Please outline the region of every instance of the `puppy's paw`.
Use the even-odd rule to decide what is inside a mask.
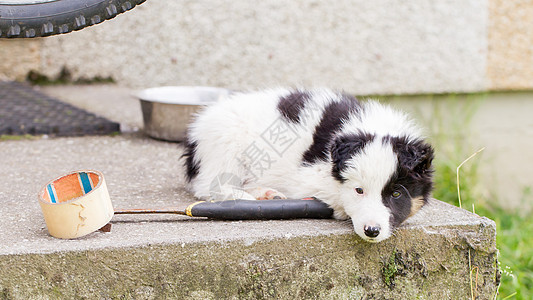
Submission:
[[[275,189],[258,187],[259,188],[254,188],[247,191],[248,193],[258,200],[264,200],[283,199],[287,199],[287,197],[283,194]]]

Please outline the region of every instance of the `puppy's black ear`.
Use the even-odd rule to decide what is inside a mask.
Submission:
[[[391,143],[398,154],[398,159],[401,167],[405,168],[412,174],[420,176],[431,174],[431,164],[434,157],[434,150],[430,145],[420,140],[412,140],[410,141],[406,138],[398,138]]]
[[[361,151],[367,143],[373,140],[374,136],[369,134],[364,133],[355,134],[343,135],[336,137],[334,141],[330,147],[330,153],[332,161],[332,174],[338,181],[343,182],[347,179],[341,176],[341,172],[346,168],[346,161]]]

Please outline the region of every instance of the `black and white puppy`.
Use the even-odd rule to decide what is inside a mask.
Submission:
[[[260,199],[317,197],[334,209],[334,216],[339,219],[351,219],[356,233],[366,241],[378,242],[390,237],[396,227],[419,210],[429,199],[432,188],[432,170],[433,148],[423,140],[419,129],[406,115],[373,101],[359,102],[355,97],[325,89],[301,90],[276,89],[259,92],[235,94],[204,109],[189,126],[185,157],[185,162],[190,188],[196,197],[222,200],[233,199]]]

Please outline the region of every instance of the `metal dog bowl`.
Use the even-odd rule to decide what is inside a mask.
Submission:
[[[146,89],[138,93],[137,96],[140,100],[143,115],[144,127],[145,133],[154,138],[169,141],[184,141],[186,136],[187,127],[193,115],[206,105],[217,101],[229,95],[230,91],[222,88],[205,87],[168,86]]]

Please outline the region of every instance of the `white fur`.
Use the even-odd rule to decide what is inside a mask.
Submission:
[[[235,95],[205,109],[189,127],[189,140],[197,143],[195,157],[200,165],[200,172],[191,182],[190,187],[196,196],[201,198],[212,197],[213,184],[221,174],[231,174],[240,179],[238,190],[242,192],[243,198],[258,197],[248,192],[258,188],[273,188],[289,198],[299,198],[315,196],[330,205],[334,210],[335,217],[341,219],[351,218],[356,233],[363,238],[376,242],[388,238],[392,233],[389,223],[390,210],[381,202],[381,190],[397,167],[397,158],[390,145],[383,145],[380,139],[368,144],[361,153],[349,160],[349,168],[342,174],[348,179],[347,183],[342,184],[331,175],[331,161],[320,161],[307,166],[301,166],[302,156],[313,142],[313,135],[315,128],[320,121],[325,106],[334,101],[338,101],[338,95],[326,89],[312,90],[313,100],[300,115],[302,121],[297,124],[291,123],[292,134],[297,137],[287,150],[280,154],[263,136],[269,127],[277,122],[284,121],[277,107],[279,98],[291,92],[284,89],[275,89],[262,92]],[[376,102],[364,102],[364,114],[358,117],[353,116],[343,124],[341,132],[355,132],[362,131],[380,136],[393,135],[419,136],[419,131],[409,119],[404,115]],[[250,171],[254,168],[244,157],[251,145],[262,150],[263,155],[270,158],[268,167],[260,176]],[[380,234],[376,239],[366,238],[363,227],[367,225],[379,225],[382,229]],[[235,195],[234,181],[228,186],[220,186],[220,190],[225,191],[225,195]],[[363,188],[363,195],[359,195],[353,190],[358,187]],[[225,181],[220,185],[229,185]]]
[[[364,230],[364,226],[369,225],[373,226],[380,225],[382,231],[375,241],[379,241],[391,235],[391,228],[387,224],[389,223],[390,211],[382,202],[382,197],[381,192],[383,187],[394,172],[397,166],[397,159],[390,145],[383,147],[381,140],[377,140],[365,147],[363,152],[350,160],[349,163],[352,167],[347,169],[344,175],[349,181],[351,186],[362,188],[364,192],[361,196],[353,190],[345,190],[341,198],[346,215],[351,216],[358,216],[352,219],[354,229],[358,235],[365,237]]]

